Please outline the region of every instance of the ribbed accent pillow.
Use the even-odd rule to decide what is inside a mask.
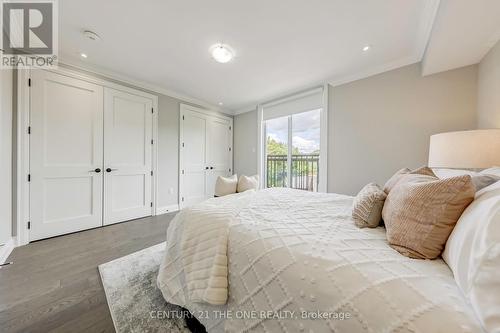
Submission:
[[[383,188],[384,191],[387,195],[393,187],[397,184],[402,177],[403,176],[407,174],[416,174],[427,175],[431,176],[436,177],[431,168],[427,167],[428,166],[424,166],[413,170],[413,171],[407,168],[404,168],[396,172],[385,184]]]
[[[378,185],[374,183],[370,183],[363,188],[354,199],[353,206],[352,217],[355,225],[361,228],[365,227],[369,227],[373,228],[378,226],[380,223],[382,215],[382,211],[386,197],[387,196],[384,191],[382,191]]]
[[[382,216],[387,230],[386,235],[390,246],[402,254],[411,258],[428,259],[434,259],[440,255],[443,250],[447,240],[455,225],[464,210],[474,199],[475,189],[470,176],[466,175],[444,179],[426,175],[412,174],[407,174],[399,180],[388,195],[383,209]]]

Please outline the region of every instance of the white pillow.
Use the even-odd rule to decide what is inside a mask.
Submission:
[[[256,190],[259,188],[259,177],[258,175],[250,176],[241,175],[239,179],[237,188],[237,192],[242,192],[253,189]]]
[[[229,177],[225,177],[219,176],[216,181],[215,190],[215,196],[224,196],[230,194],[236,193],[238,183],[238,179],[236,174],[233,175]]]
[[[480,171],[482,172],[479,173],[483,174],[499,176],[500,178],[500,167],[493,167],[491,168]]]
[[[470,175],[473,183],[477,191],[478,191],[494,183],[500,179],[500,168],[498,168],[498,176],[491,172],[490,173],[470,171],[471,170],[449,169],[443,169],[435,168],[431,169],[438,178],[443,179],[464,175]]]
[[[442,257],[451,269],[458,285],[471,304],[486,331],[491,332],[500,332],[500,181],[497,182],[477,192],[474,200],[463,213],[458,221],[447,242]]]
[[[432,170],[437,177],[441,179],[456,177],[458,176],[465,175],[475,176],[480,174],[481,173],[469,170],[456,169],[438,168],[432,168]]]

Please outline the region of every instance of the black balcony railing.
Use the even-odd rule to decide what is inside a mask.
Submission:
[[[302,154],[300,155],[291,155],[291,171],[292,169],[290,180],[288,178],[288,170],[287,155],[267,155],[267,187],[288,187],[289,181],[291,181],[290,186],[292,188],[313,191],[318,191],[319,154]]]

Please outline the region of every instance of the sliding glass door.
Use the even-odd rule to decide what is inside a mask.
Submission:
[[[266,187],[288,187],[310,191],[318,191],[319,177],[320,145],[321,109],[318,109],[310,111],[297,113],[287,116],[269,119],[264,121],[265,140],[265,183]]]

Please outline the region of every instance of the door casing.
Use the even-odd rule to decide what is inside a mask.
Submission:
[[[211,119],[225,123],[227,122],[229,128],[229,132],[227,152],[229,163],[228,170],[222,170],[217,166],[212,166],[215,168],[207,171],[212,175],[204,178],[205,193],[207,193],[206,188],[214,183],[217,175],[228,175],[234,173],[233,164],[233,120],[232,118],[213,111],[200,108],[184,104],[180,104],[179,131],[179,205],[181,209],[186,206],[184,199],[184,195],[185,187],[184,178],[186,175],[182,173],[185,169],[184,153],[183,149],[188,147],[183,147],[183,143],[185,140],[185,136],[183,122],[184,117],[188,114],[195,115],[199,115],[200,119]],[[205,155],[211,155],[210,148],[208,143],[209,139],[210,131],[213,130],[212,126],[206,126],[205,141]],[[204,198],[209,199],[206,195]]]
[[[30,89],[31,73],[35,70],[41,70],[51,72],[78,79],[91,83],[114,89],[149,98],[153,100],[153,136],[152,165],[153,170],[152,183],[152,199],[153,205],[152,214],[157,215],[157,181],[158,167],[157,163],[158,145],[158,96],[117,83],[118,79],[116,80],[108,79],[71,69],[65,66],[61,66],[54,69],[26,69],[17,71],[17,125],[16,129],[17,147],[17,154],[16,159],[17,165],[15,177],[15,188],[14,197],[17,203],[15,211],[16,217],[16,228],[17,232],[16,246],[27,245],[30,241],[30,204],[29,200],[30,194],[30,183],[27,178],[30,173],[29,161],[30,159],[30,149],[29,145],[30,137],[28,130],[30,123]]]

